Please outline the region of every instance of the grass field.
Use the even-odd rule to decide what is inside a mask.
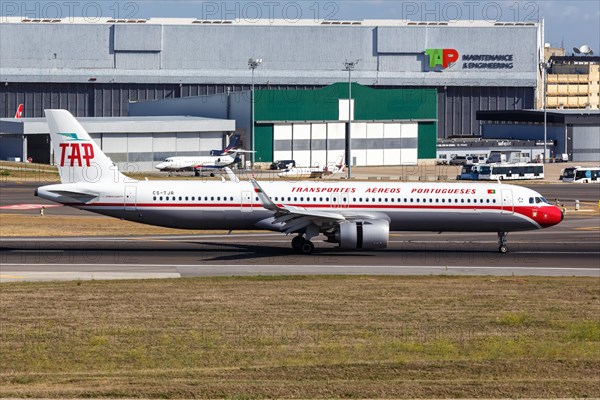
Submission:
[[[600,392],[600,281],[592,278],[398,277],[257,277],[253,278],[214,278],[149,281],[108,281],[2,284],[0,294],[0,397],[24,397],[239,398],[379,398],[500,397],[504,398],[597,397]]]

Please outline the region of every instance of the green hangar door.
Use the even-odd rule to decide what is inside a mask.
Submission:
[[[359,166],[384,166],[413,165],[417,164],[418,150],[418,123],[378,122],[352,122],[352,164]],[[275,160],[288,159],[294,159],[297,165],[304,166],[321,166],[334,164],[344,154],[345,144],[345,134],[347,123],[341,122],[329,122],[325,123],[305,123],[275,124],[273,130],[274,147],[273,156]]]

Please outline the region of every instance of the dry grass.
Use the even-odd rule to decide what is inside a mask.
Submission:
[[[557,397],[592,397],[600,394],[600,285],[596,278],[370,277],[261,277],[253,278],[215,278],[145,281],[38,283],[2,284],[0,311],[2,326],[0,333],[0,397],[19,397],[280,398],[320,398]]]
[[[49,208],[45,212],[45,216],[21,214],[0,213],[0,237],[44,237],[67,236],[71,237],[88,236],[120,236],[143,235],[166,235],[181,234],[185,235],[210,233],[215,234],[225,234],[226,230],[221,231],[189,230],[166,228],[141,224],[109,217],[90,214],[90,216],[77,216],[51,215],[53,209]]]

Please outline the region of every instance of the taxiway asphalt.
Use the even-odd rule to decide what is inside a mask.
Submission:
[[[378,251],[341,251],[334,245],[315,240],[317,252],[309,256],[295,255],[290,248],[291,236],[271,233],[222,235],[61,238],[2,238],[0,246],[0,281],[102,279],[248,275],[338,274],[376,274],[399,275],[437,274],[454,275],[499,275],[585,276],[600,277],[600,221],[599,217],[580,217],[570,213],[560,225],[548,229],[509,234],[509,254],[498,254],[497,236],[493,233],[425,233],[395,232],[391,234],[388,249]],[[551,201],[557,198],[562,202],[578,201],[596,204],[600,197],[599,185],[539,184],[528,186],[542,194]],[[33,196],[33,191],[40,183],[20,183],[2,182],[1,187],[0,206],[19,204],[54,204]],[[45,211],[54,215],[95,215],[67,207],[57,207]],[[38,213],[38,210],[12,210],[0,209],[0,213]]]
[[[316,252],[309,256],[293,254],[290,247],[290,236],[272,233],[219,235],[136,237],[44,238],[3,238],[0,248],[1,273],[0,281],[5,282],[24,280],[56,280],[172,278],[177,277],[250,275],[308,275],[317,274],[360,275],[448,275],[583,276],[600,277],[600,228],[596,218],[570,218],[555,227],[544,230],[509,234],[509,254],[497,253],[497,239],[494,233],[447,233],[441,234],[400,232],[391,234],[389,248],[377,251],[348,251],[337,249],[335,245],[315,240]]]

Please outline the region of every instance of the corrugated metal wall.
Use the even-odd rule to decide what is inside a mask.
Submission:
[[[572,129],[572,161],[579,161],[583,162],[596,161],[600,159],[600,128],[593,126],[574,126]]]
[[[14,116],[19,103],[24,103],[24,117],[44,117],[43,110],[53,108],[62,108],[67,109],[78,117],[96,117],[127,116],[127,101],[138,101],[225,93],[228,89],[232,92],[251,89],[249,85],[213,84],[140,84],[53,83],[8,83],[0,85],[0,118],[9,118]],[[256,85],[256,89],[272,89],[276,90],[299,89],[314,89],[322,87],[318,85],[272,85],[266,86]]]
[[[42,117],[44,108],[66,108],[78,117],[98,116],[127,116],[127,101],[135,101],[225,93],[228,89],[232,92],[249,89],[249,85],[209,84],[105,84],[86,83],[82,84],[66,83],[10,83],[0,86],[0,118],[13,117],[20,102],[25,104],[24,117]],[[479,135],[479,123],[474,116],[477,110],[513,110],[534,108],[534,88],[525,87],[448,87],[438,89],[437,107],[438,111],[438,138],[447,138],[453,135]],[[272,85],[266,86],[256,85],[256,89],[278,90],[317,89],[323,87],[319,85]],[[398,89],[398,87],[387,87],[375,86],[376,89]],[[423,87],[411,87],[415,89],[423,89]]]
[[[449,87],[438,89],[438,138],[446,138],[453,136],[460,136],[479,135],[479,123],[476,118],[476,111],[483,110],[517,110],[534,108],[534,89],[527,87]]]

